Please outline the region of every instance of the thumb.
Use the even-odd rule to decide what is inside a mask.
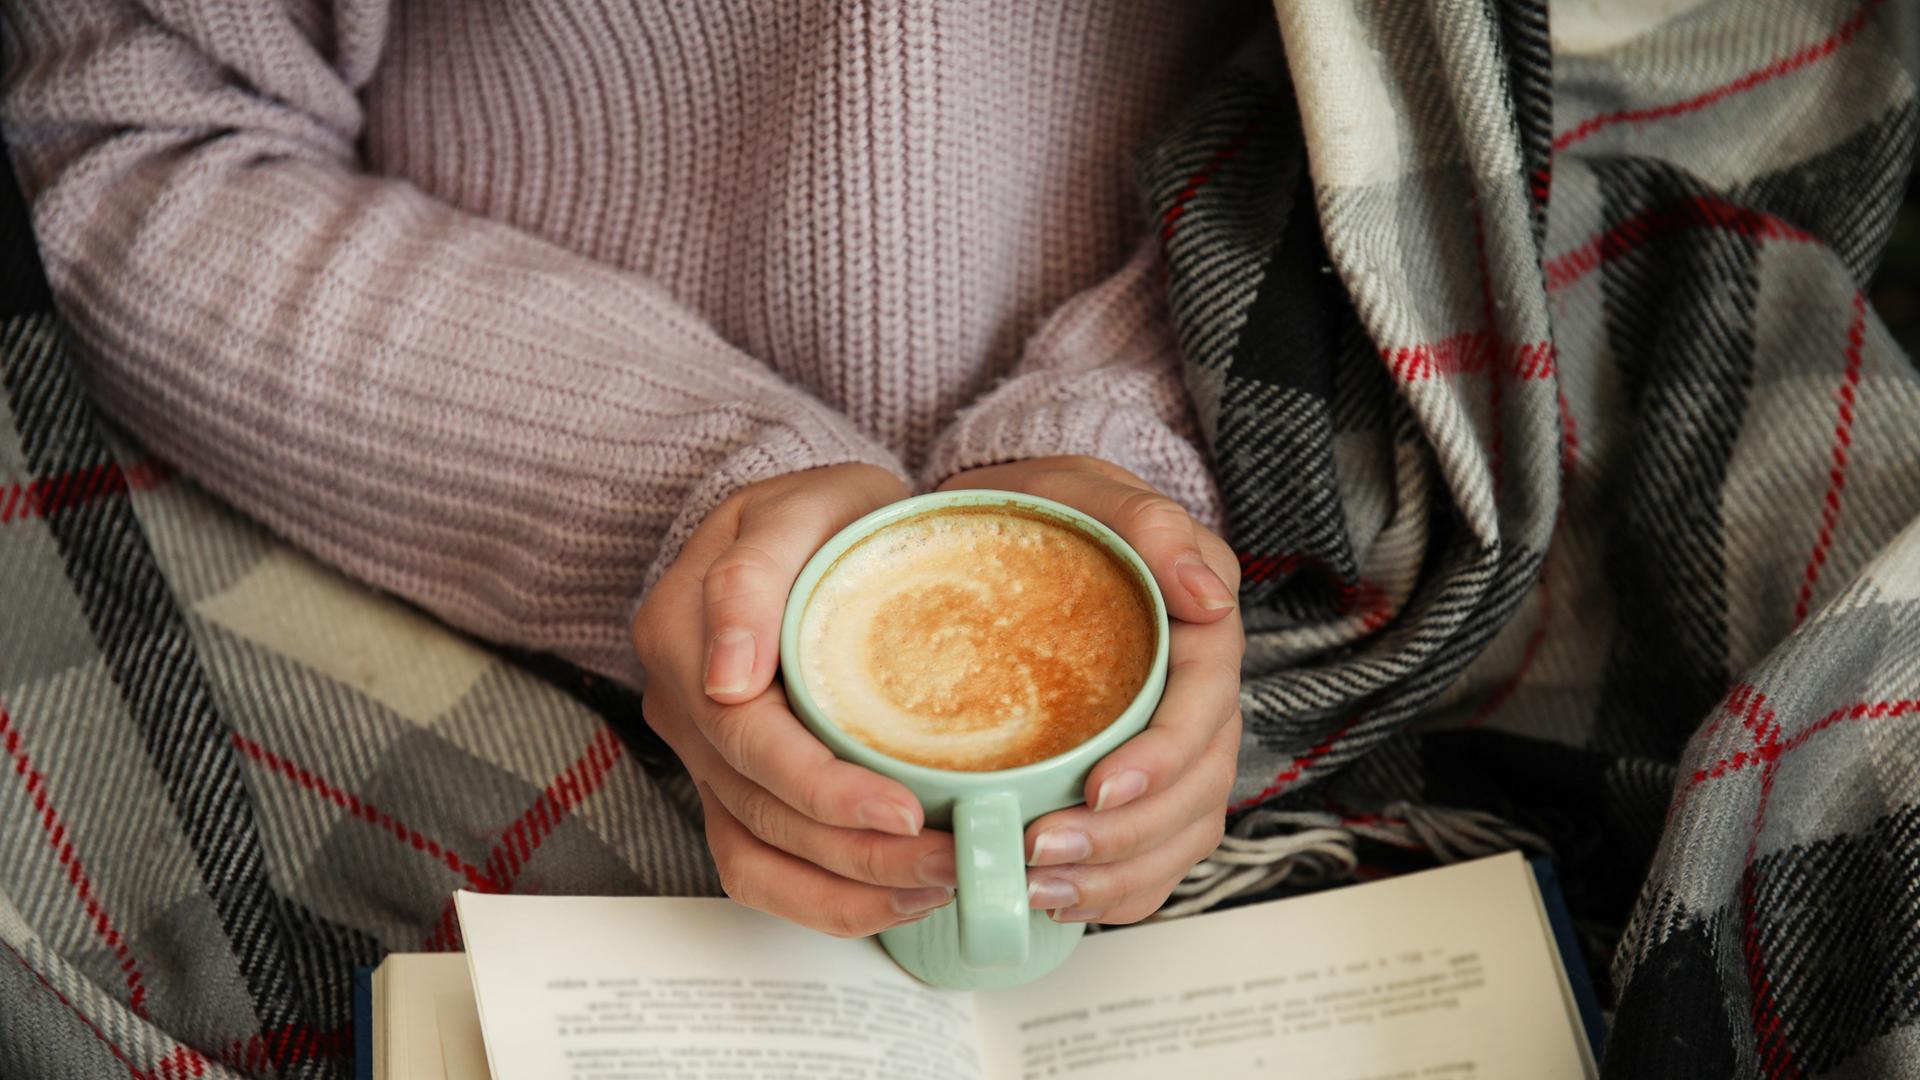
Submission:
[[[702,583],[706,657],[703,691],[721,705],[748,702],[766,691],[777,668],[780,626],[789,592],[803,565],[834,533],[886,500],[876,502],[846,485],[825,485],[790,491],[743,508],[735,541],[706,568]]]

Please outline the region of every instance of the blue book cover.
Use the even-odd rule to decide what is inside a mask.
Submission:
[[[1552,932],[1595,1060],[1601,1060],[1605,1031],[1604,1020],[1597,994],[1573,927],[1572,919],[1557,881],[1557,874],[1551,861],[1545,857],[1533,857],[1528,860],[1535,877]]]
[[[373,1080],[373,1016],[372,983],[374,969],[370,966],[355,969],[353,980],[352,1018],[354,1037],[354,1080]]]

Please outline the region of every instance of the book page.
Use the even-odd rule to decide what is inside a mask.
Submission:
[[[971,999],[966,994],[928,989],[891,963],[875,940],[840,941],[719,899],[502,896],[456,893],[493,1080],[738,1080],[767,1077],[807,1080],[979,1080],[981,1074]]]
[[[459,990],[440,993],[435,1000],[435,1015],[438,1023],[442,1064],[445,1080],[491,1080],[486,1061],[485,1047],[470,979],[463,962],[462,968],[463,984]]]
[[[1098,934],[1086,940],[1063,967],[1024,988],[978,993],[975,1001],[988,1080],[1137,1080],[1178,1075],[1223,1080],[1284,1075],[1331,1080],[1584,1080],[1597,1074],[1577,1023],[1527,864],[1515,854],[1173,922]]]
[[[375,1080],[487,1080],[484,1067],[476,1071],[460,1063],[477,1060],[478,1031],[466,957],[459,954],[404,954],[388,956],[374,972]],[[457,1041],[464,1025],[467,1043]],[[457,1038],[448,1040],[450,1022]]]

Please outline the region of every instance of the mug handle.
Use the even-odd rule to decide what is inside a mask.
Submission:
[[[956,902],[962,963],[971,968],[997,968],[1023,965],[1029,960],[1030,932],[1024,853],[1024,826],[1017,797],[1008,790],[961,797],[954,806],[953,819],[958,884]]]

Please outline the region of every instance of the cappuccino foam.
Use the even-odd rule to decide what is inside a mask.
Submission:
[[[807,687],[824,713],[845,732],[887,755],[936,768],[973,771],[1009,768],[1049,758],[1091,738],[1120,716],[1146,681],[1155,651],[1155,620],[1148,596],[1132,568],[1080,530],[1041,515],[1000,507],[933,510],[880,529],[843,554],[816,586],[802,619],[800,664]]]

